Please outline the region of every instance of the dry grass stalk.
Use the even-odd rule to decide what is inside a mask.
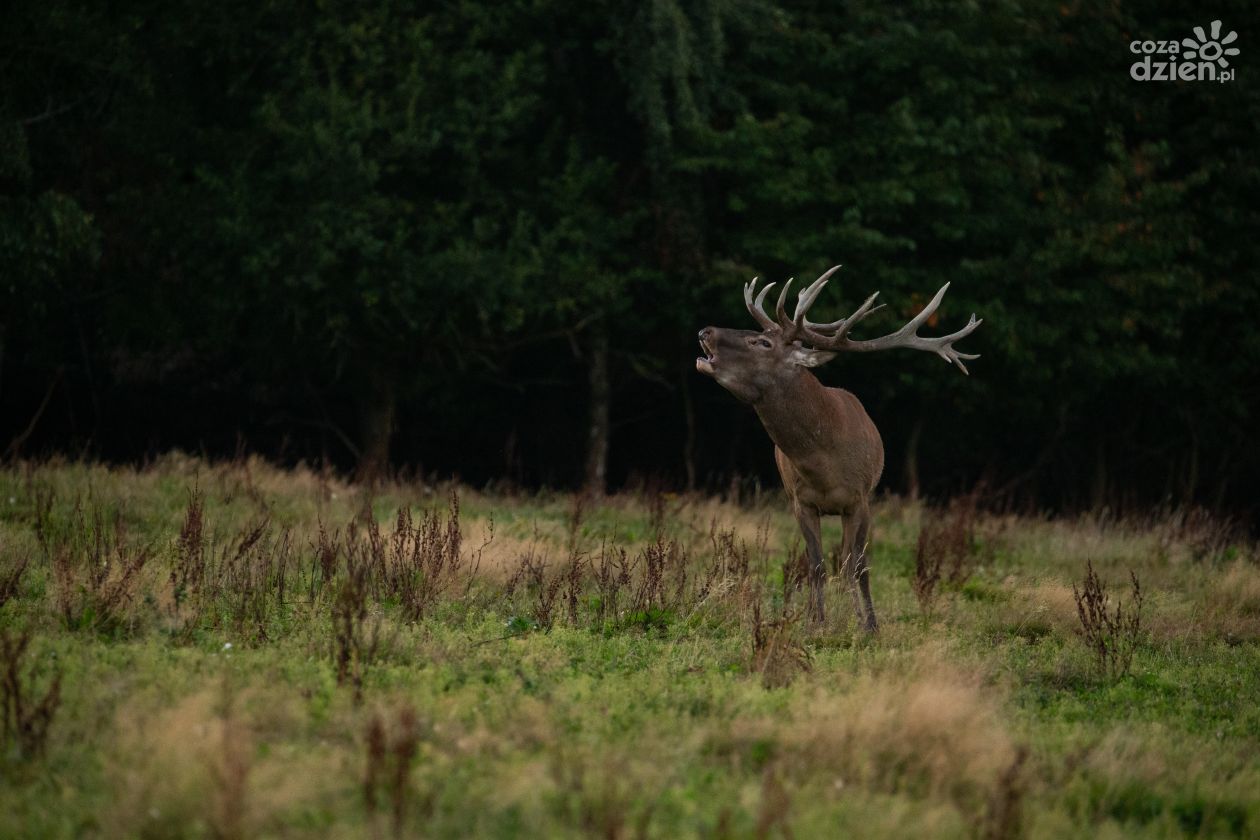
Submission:
[[[1073,591],[1083,638],[1095,657],[1097,663],[1103,673],[1115,679],[1130,672],[1133,655],[1141,636],[1141,615],[1143,596],[1138,577],[1130,570],[1132,593],[1128,605],[1118,599],[1113,610],[1110,606],[1110,599],[1105,586],[1092,568],[1092,562],[1087,561],[1087,575],[1080,589],[1073,583]]]
[[[541,538],[537,535],[517,556],[514,570],[506,582],[504,593],[515,604],[518,593],[527,593],[530,599],[521,614],[528,615],[533,626],[546,630],[563,618],[572,626],[606,627],[609,622],[628,623],[645,628],[661,628],[675,616],[696,611],[716,594],[723,597],[755,587],[756,576],[752,571],[752,549],[744,543],[736,543],[733,533],[711,529],[712,554],[701,564],[694,564],[690,550],[679,540],[660,533],[631,557],[627,549],[604,539],[594,555],[587,555],[579,548],[571,549],[567,560],[555,571],[540,548]],[[589,615],[582,615],[583,594],[591,594]],[[751,601],[741,596],[737,601],[742,608]]]
[[[1210,559],[1226,552],[1230,546],[1243,541],[1246,533],[1246,528],[1229,517],[1221,517],[1200,506],[1188,506],[1165,511],[1158,519],[1155,529],[1162,547],[1166,552],[1175,545],[1188,549],[1192,560]]]
[[[1250,641],[1260,640],[1260,568],[1254,562],[1239,559],[1213,577],[1203,593],[1204,602],[1203,623],[1222,637],[1227,643],[1235,645]]]
[[[711,522],[709,536],[712,549],[711,574],[716,580],[710,587],[721,596],[722,600],[733,605],[741,620],[749,615],[753,604],[761,602],[762,594],[761,580],[769,565],[769,522],[764,520],[759,525],[752,542],[737,537],[734,529],[718,530],[715,520]]]
[[[1022,770],[1029,754],[1028,747],[1021,745],[1016,748],[1014,757],[1010,765],[1002,772],[990,797],[981,836],[985,840],[1011,840],[1023,836],[1022,804],[1026,788]]]
[[[85,519],[81,506],[76,504],[71,533],[59,539],[49,539],[46,531],[39,531],[39,538],[52,568],[56,609],[68,629],[83,629],[101,632],[116,632],[126,625],[126,610],[135,599],[141,572],[151,557],[149,547],[136,547],[129,544],[120,518],[116,515],[112,524],[107,525],[101,510],[94,511],[91,524]]]
[[[271,533],[269,520],[261,519],[244,527],[233,542],[224,547],[213,570],[214,581],[207,594],[225,601],[234,632],[239,638],[262,642],[271,636],[271,621],[274,615],[284,610],[288,593],[288,577],[294,565],[291,531],[285,530],[278,534]]]
[[[759,840],[771,837],[776,826],[784,840],[792,840],[793,836],[789,819],[791,806],[791,799],[780,779],[776,767],[772,764],[766,767],[762,778],[761,795],[754,835]]]
[[[0,744],[6,752],[13,746],[21,757],[41,756],[45,750],[50,727],[60,705],[60,673],[56,673],[41,696],[37,698],[34,669],[24,672],[23,661],[31,639],[30,631],[24,631],[15,638],[4,629],[0,634],[0,725]]]
[[[406,810],[411,769],[418,750],[419,732],[415,711],[410,707],[405,707],[400,710],[398,720],[398,729],[393,746],[394,773],[390,781],[391,810],[395,834],[400,837]]]
[[[563,743],[557,743],[550,758],[549,771],[556,788],[564,794],[561,800],[567,811],[568,820],[580,827],[587,836],[616,840],[630,835],[630,798],[625,777],[628,769],[619,762],[593,763],[579,752],[567,750]],[[651,813],[650,807],[640,814],[635,836],[647,837]]]
[[[746,727],[741,736],[752,741],[773,738],[780,746],[779,761],[784,771],[804,779],[829,775],[868,789],[953,801],[969,813],[982,814],[1001,773],[1011,766],[1015,751],[1004,726],[995,688],[979,676],[941,666],[942,651],[929,644],[919,654],[919,665],[908,673],[865,674],[854,678],[841,694],[834,694],[821,685],[816,692],[793,692],[787,707],[787,721],[780,717],[767,720],[762,726]]]
[[[351,565],[332,603],[332,617],[334,641],[334,657],[338,685],[352,684],[354,694],[354,703],[362,703],[363,683],[366,669],[375,658],[379,648],[379,621],[368,624],[368,571],[365,565]]]
[[[962,587],[974,572],[979,554],[977,540],[977,510],[981,491],[979,487],[967,494],[952,499],[944,512],[926,512],[917,540],[914,573],[911,582],[912,589],[923,613],[930,616],[933,611],[943,582],[956,589]]]
[[[342,553],[342,546],[340,540],[340,532],[335,532],[330,535],[322,519],[318,523],[317,539],[313,547],[315,556],[316,570],[310,577],[312,589],[318,585],[327,585],[332,581],[338,570]]]
[[[597,618],[600,628],[608,621],[616,621],[619,617],[618,605],[622,590],[630,585],[630,566],[626,549],[616,546],[611,546],[605,540],[602,544],[597,561],[592,562],[593,577],[598,595],[598,609]]]
[[[366,735],[367,756],[363,792],[365,805],[369,813],[375,813],[378,806],[377,797],[377,790],[384,780],[387,757],[387,741],[384,723],[379,715],[373,715],[369,723]]]
[[[368,570],[368,580],[375,597],[396,597],[408,621],[420,621],[428,615],[436,603],[461,579],[469,586],[479,567],[482,553],[493,539],[493,520],[484,543],[468,557],[464,555],[458,494],[452,490],[445,516],[437,509],[424,512],[417,521],[407,507],[400,508],[396,516],[393,532],[386,537],[366,507],[361,528],[351,524],[342,547],[356,565],[361,565]],[[334,550],[331,542],[321,543],[321,555]]]
[[[199,594],[204,582],[206,570],[206,545],[203,495],[195,488],[190,494],[179,536],[176,542],[175,558],[170,571],[170,577],[175,607],[179,608],[191,598]]]
[[[782,601],[784,605],[790,604],[796,595],[802,591],[809,579],[808,555],[795,546],[784,555],[781,571],[782,577]],[[834,554],[838,555],[840,549],[837,545]]]
[[[938,591],[937,587],[942,577],[942,553],[934,549],[929,529],[925,526],[920,531],[917,543],[914,574],[911,582],[913,591],[924,615],[930,616],[933,611]]]
[[[750,542],[744,539],[739,539],[734,529],[717,529],[716,520],[711,520],[709,536],[715,561],[720,560],[724,576],[732,577],[741,580],[749,578],[751,572],[766,566],[769,557],[768,548],[770,533],[770,522],[763,519],[757,528],[755,538]]]
[[[211,769],[215,792],[214,811],[214,824],[216,836],[230,840],[247,837],[246,824],[248,781],[250,770],[248,734],[245,725],[234,713],[234,698],[229,687],[225,684],[219,712],[220,726],[219,750]]]
[[[513,598],[517,589],[523,585],[533,596],[530,613],[534,626],[543,630],[549,630],[553,627],[555,619],[555,607],[565,580],[566,575],[555,575],[549,580],[547,576],[548,563],[545,555],[539,555],[532,547],[520,557],[518,570],[508,582],[507,593],[509,598]]]
[[[300,756],[271,754],[254,750],[258,715],[262,713],[262,726],[274,735],[275,729],[297,719],[284,694],[259,695],[227,680],[176,700],[163,696],[137,696],[117,708],[111,741],[104,757],[109,796],[99,814],[101,835],[113,837],[179,837],[191,835],[230,838],[268,836],[285,831],[278,817],[288,806],[320,800],[332,788],[325,764]]]
[[[586,564],[586,558],[578,553],[572,552],[561,578],[564,600],[567,610],[568,620],[571,626],[577,626],[579,618],[578,611],[580,597],[584,588]]]
[[[766,688],[786,687],[799,672],[809,672],[812,668],[812,662],[808,651],[800,641],[798,635],[804,612],[792,612],[786,609],[778,619],[763,620],[761,603],[759,599],[752,605],[751,636],[751,671],[760,674]]]
[[[170,610],[185,635],[197,627],[228,628],[236,639],[262,643],[274,635],[273,619],[284,614],[290,598],[289,584],[291,575],[298,572],[290,530],[274,533],[266,515],[248,523],[233,537],[216,549],[207,535],[202,496],[194,490],[186,508],[180,533],[176,540],[169,578],[172,599]]]
[[[413,765],[419,749],[420,729],[415,710],[409,706],[403,706],[398,711],[393,725],[389,727],[379,714],[374,714],[369,722],[367,732],[367,758],[364,782],[364,796],[366,808],[371,815],[378,812],[382,787],[388,796],[392,828],[395,836],[402,836],[411,791],[410,780]]]
[[[30,559],[29,553],[23,553],[15,560],[10,562],[7,569],[0,573],[0,610],[11,599],[16,596],[21,584],[22,579],[28,567]]]
[[[636,556],[635,565],[641,569],[638,585],[633,594],[630,608],[632,613],[647,613],[652,610],[663,611],[676,606],[686,589],[686,575],[687,555],[678,542],[659,535]],[[667,577],[674,580],[673,598],[669,597],[667,589]]]

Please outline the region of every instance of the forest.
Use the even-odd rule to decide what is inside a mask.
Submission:
[[[402,472],[508,487],[608,490],[644,485],[744,495],[775,484],[772,450],[753,413],[695,371],[696,331],[706,325],[753,328],[739,290],[750,278],[811,280],[834,263],[844,265],[815,310],[836,319],[878,289],[887,307],[862,326],[875,336],[904,323],[945,281],[952,284],[933,330],[957,329],[973,311],[985,321],[966,348],[981,355],[966,378],[927,353],[894,352],[841,358],[818,375],[859,395],[879,427],[888,453],[883,488],[937,499],[982,485],[996,505],[1036,511],[1207,509],[1247,519],[1255,515],[1260,352],[1260,236],[1260,88],[1253,83],[1254,4],[1224,1],[1204,10],[1170,2],[803,2],[796,0],[649,0],[635,3],[495,2],[82,2],[15,0],[0,31],[0,438],[7,459],[64,455],[127,464],[177,449],[212,459],[251,454],[363,476]],[[1228,81],[1140,81],[1130,71],[1143,46],[1192,38],[1235,34]]]

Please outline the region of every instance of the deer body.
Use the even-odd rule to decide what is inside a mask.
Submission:
[[[932,350],[967,372],[961,360],[977,357],[956,352],[951,344],[980,325],[974,317],[963,330],[942,338],[920,338],[915,331],[938,307],[948,283],[913,321],[894,334],[863,342],[847,338],[852,327],[873,310],[874,294],[851,317],[828,324],[813,324],[804,316],[838,265],[800,293],[794,316],[789,320],[783,308],[790,280],[777,301],[777,322],[765,314],[762,303],[772,284],[764,288],[754,301],[755,280],[744,288],[748,310],[763,328],[763,332],[707,327],[698,334],[705,356],[696,359],[697,369],[752,406],[774,444],[776,465],[805,540],[810,572],[810,610],[817,622],[824,618],[821,515],[840,515],[844,527],[838,566],[833,571],[847,581],[858,619],[869,632],[878,628],[869,588],[870,497],[883,471],[884,453],[880,434],[858,399],[847,390],[824,387],[808,369],[826,363],[840,351],[864,352],[899,347]]]
[[[811,372],[801,369],[790,390],[753,407],[775,446],[776,464],[792,502],[817,507],[822,514],[841,514],[858,507],[874,488],[882,473],[884,456],[882,442],[877,429],[858,399],[847,390],[824,387]],[[805,406],[805,411],[795,412],[791,406]]]

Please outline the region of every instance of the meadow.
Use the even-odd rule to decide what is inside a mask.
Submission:
[[[803,618],[799,532],[777,492],[741,503],[647,491],[588,501],[568,494],[497,492],[405,479],[368,489],[311,469],[281,470],[254,459],[220,464],[171,454],[139,470],[68,462],[13,463],[0,470],[0,836],[21,837],[1103,837],[1256,836],[1260,820],[1260,555],[1225,524],[1186,510],[1139,520],[991,515],[964,498],[942,511],[890,497],[877,504],[871,584],[882,627],[873,637],[857,629],[843,580],[827,581],[827,622],[815,626]],[[825,523],[827,546],[839,542],[838,522]]]

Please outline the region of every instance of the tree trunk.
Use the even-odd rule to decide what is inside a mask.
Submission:
[[[694,407],[690,387],[690,378],[693,367],[689,363],[682,371],[682,392],[685,423],[685,434],[683,452],[687,492],[694,492],[696,485],[695,449],[696,445],[696,423]]]
[[[610,434],[610,385],[608,365],[609,342],[607,334],[601,324],[595,323],[590,335],[586,361],[588,374],[589,402],[588,427],[584,490],[588,496],[601,497],[606,492],[608,455]]]
[[[1091,505],[1094,512],[1099,513],[1108,507],[1108,478],[1105,445],[1101,435],[1096,442],[1095,462],[1091,496]]]
[[[920,494],[920,483],[918,463],[918,451],[924,424],[921,417],[915,420],[906,444],[904,468],[904,478],[907,498],[911,501],[918,501]]]
[[[380,479],[388,468],[391,441],[395,423],[396,399],[395,383],[392,374],[370,366],[364,381],[364,390],[360,397],[360,454],[357,473],[360,480],[372,483]]]
[[[1200,452],[1199,437],[1196,429],[1192,423],[1189,430],[1189,445],[1188,460],[1182,492],[1182,504],[1188,507],[1194,506],[1196,500],[1199,481],[1199,468]]]
[[[22,447],[33,433],[48,406],[51,398],[65,370],[59,367],[54,374],[47,387],[45,394],[30,421],[21,433],[12,439],[4,453],[4,458],[14,458],[18,456]]]

